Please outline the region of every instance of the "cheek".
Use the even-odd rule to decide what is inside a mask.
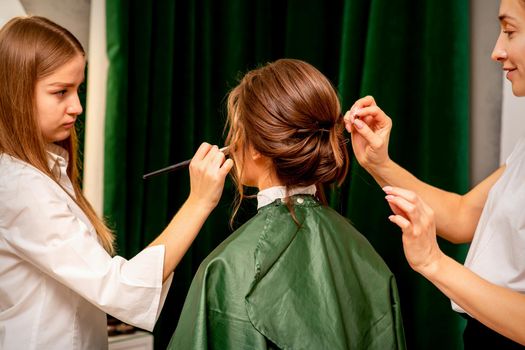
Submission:
[[[42,132],[44,132],[48,128],[51,123],[51,119],[49,111],[45,107],[45,106],[40,105],[38,106],[37,107],[36,114],[36,118],[39,126]]]
[[[52,110],[51,105],[52,105],[50,102],[48,96],[44,97],[37,98],[35,105],[36,111],[36,116],[40,123],[45,123],[46,120],[48,120]]]
[[[525,68],[525,55],[523,55],[523,52],[525,52],[525,35],[524,35],[520,37],[519,41],[515,41],[511,47],[510,46],[508,54],[512,57],[508,57],[523,68],[521,69]]]
[[[57,113],[52,103],[50,103],[44,99],[40,101],[36,104],[36,117],[39,129],[43,136],[46,141],[51,142],[56,141],[55,136],[58,118],[56,117]]]

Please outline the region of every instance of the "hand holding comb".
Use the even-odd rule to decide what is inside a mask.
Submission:
[[[171,172],[188,167],[192,159],[188,159],[188,160],[183,161],[169,166],[143,175],[144,180],[149,178],[155,176],[169,172]],[[228,146],[218,149],[226,155],[228,154]]]

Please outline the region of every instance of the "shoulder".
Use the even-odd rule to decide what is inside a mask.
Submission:
[[[520,138],[514,147],[514,148],[511,153],[507,158],[505,163],[508,164],[512,163],[518,159],[521,158],[525,157],[525,138]]]
[[[318,238],[319,243],[326,247],[327,251],[334,253],[337,251],[339,256],[352,266],[358,267],[365,270],[374,270],[388,279],[391,277],[392,273],[382,258],[364,235],[346,218],[333,209],[327,206],[320,206],[310,211],[310,215],[306,216],[304,224],[304,230],[312,231]]]
[[[9,191],[13,190],[20,191],[24,191],[28,189],[34,189],[35,185],[48,185],[55,182],[52,179],[33,166],[25,162],[5,154],[0,154],[0,191]]]
[[[349,220],[330,207],[319,203],[311,196],[294,197],[293,205],[293,209],[300,226],[295,223],[287,206],[282,203],[276,203],[265,208],[263,220],[260,220],[258,229],[262,232],[267,232],[277,236],[283,236],[285,232],[295,236],[295,232],[300,232],[304,233],[294,238],[316,238],[320,240],[316,244],[332,244],[341,246],[344,241],[351,250],[359,250],[361,254],[368,254],[373,256],[373,258],[379,257],[372,246],[363,234],[360,233]]]
[[[22,212],[26,212],[29,210],[35,210],[44,214],[50,204],[57,204],[62,205],[67,195],[53,180],[32,166],[24,162],[9,156],[2,154],[0,158],[0,217],[7,220],[9,216],[18,215]]]
[[[337,239],[341,236],[344,236],[344,238],[352,240],[356,244],[365,245],[369,245],[368,241],[355,227],[350,221],[349,219],[343,216],[335,210],[328,206],[322,205],[309,208],[307,207],[303,209],[305,211],[304,218],[305,216],[304,223],[306,228],[315,228],[320,230],[320,234],[331,236]]]
[[[255,248],[261,232],[264,226],[265,219],[267,215],[264,213],[258,213],[237,229],[214,249],[203,262],[203,264],[207,263],[211,264],[219,260],[222,262],[227,262],[243,260],[246,259]]]
[[[29,164],[17,159],[4,154],[0,155],[0,190],[2,194],[10,192],[15,192],[19,193],[28,191],[37,193],[41,191],[47,192],[51,190],[55,191],[60,188],[53,180],[36,168]]]
[[[188,295],[206,299],[206,308],[214,310],[214,317],[218,317],[217,310],[229,310],[230,315],[235,314],[237,318],[244,317],[244,297],[254,279],[256,271],[254,253],[260,232],[256,228],[264,218],[260,215],[256,215],[215,248],[201,263],[193,279]]]
[[[222,242],[204,259],[200,265],[196,276],[207,280],[219,278],[238,278],[253,273],[254,259],[254,254],[265,219],[265,214],[258,213],[235,231]]]

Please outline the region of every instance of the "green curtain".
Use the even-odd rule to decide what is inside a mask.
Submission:
[[[338,87],[345,111],[360,97],[371,93],[394,121],[390,149],[391,157],[423,180],[451,191],[466,192],[468,184],[468,85],[469,75],[468,0],[424,0],[420,1],[384,0],[251,0],[172,0],[145,1],[106,0],[109,67],[105,145],[104,213],[116,231],[119,254],[131,258],[160,233],[190,192],[187,170],[143,181],[142,174],[191,157],[200,143],[206,141],[221,145],[224,139],[225,96],[243,73],[263,63],[284,57],[303,59],[317,67]],[[393,271],[398,281],[408,347],[416,349],[461,349],[462,320],[451,310],[448,299],[409,268],[403,255],[399,230],[387,221],[388,209],[382,192],[369,175],[353,162],[350,175],[342,188],[331,191],[330,201],[335,208],[348,217],[371,242]],[[177,323],[180,310],[193,275],[202,259],[232,231],[228,224],[234,192],[233,184],[227,182],[223,198],[177,269],[171,291],[155,330],[156,348],[165,348]],[[246,201],[238,218],[236,226],[255,213],[254,203]],[[462,261],[465,248],[442,244],[446,252]]]
[[[468,1],[386,1],[345,2],[341,68],[339,77],[340,91],[344,102],[349,103],[358,96],[373,95],[379,105],[394,120],[389,150],[392,158],[424,181],[447,190],[463,193],[468,190],[469,162],[468,158],[469,130],[468,112],[469,50]],[[462,349],[461,335],[464,327],[463,319],[450,310],[450,301],[432,285],[410,269],[403,256],[399,230],[386,220],[390,211],[384,199],[385,195],[370,175],[354,162],[350,179],[343,193],[346,214],[369,239],[396,275],[399,287],[408,347],[418,349]],[[439,241],[446,253],[463,262],[466,248]],[[356,30],[356,22],[362,22],[365,17],[365,26]]]

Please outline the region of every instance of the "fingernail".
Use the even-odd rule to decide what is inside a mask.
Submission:
[[[363,128],[364,124],[361,120],[357,119],[354,119],[353,124],[359,129]]]
[[[352,123],[354,118],[353,119],[353,114],[352,110],[350,110],[346,112],[344,116],[344,121],[347,123]]]
[[[385,200],[389,201],[395,198],[394,197],[393,195],[388,195],[384,197],[387,199]]]
[[[392,190],[392,187],[390,186],[385,186],[381,189],[385,192],[388,192]]]

